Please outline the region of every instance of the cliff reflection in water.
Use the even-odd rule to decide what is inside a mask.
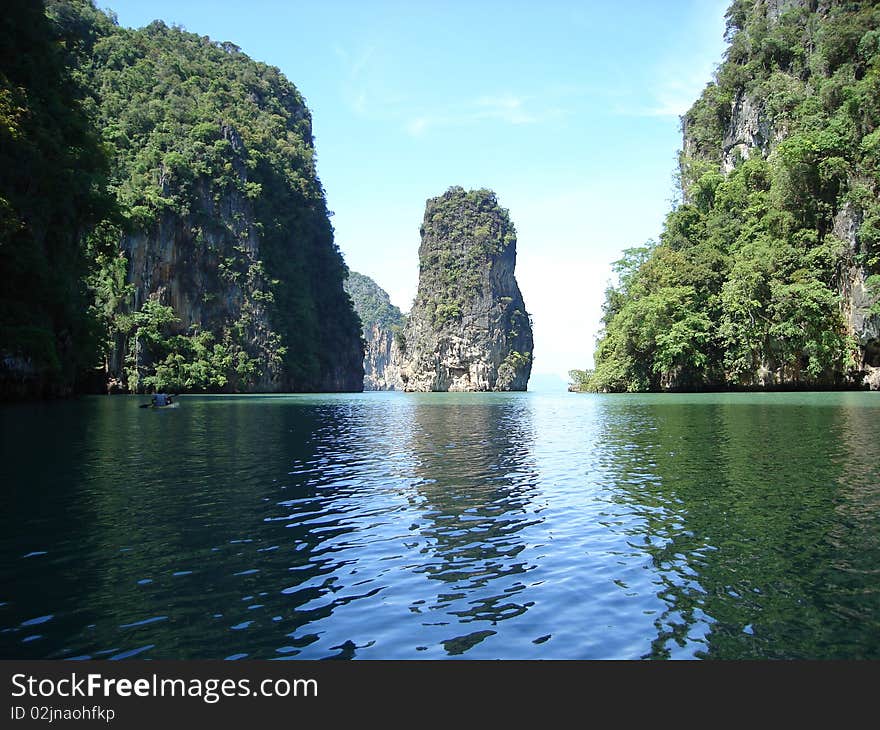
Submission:
[[[880,654],[880,588],[874,579],[880,559],[880,511],[876,510],[880,493],[880,453],[870,423],[877,411],[860,407],[820,407],[791,398],[792,403],[769,403],[766,397],[743,396],[716,403],[637,400],[610,404],[604,443],[615,464],[618,501],[630,507],[641,523],[628,529],[632,542],[649,556],[658,580],[658,596],[666,606],[655,621],[656,636],[647,657],[691,656],[717,658],[877,658]],[[859,395],[849,394],[855,404]]]
[[[414,572],[440,582],[437,595],[429,600],[421,598],[411,604],[410,610],[425,615],[426,625],[449,626],[453,634],[464,627],[454,627],[456,622],[474,629],[462,635],[452,635],[442,643],[449,654],[459,654],[496,632],[492,628],[497,622],[524,614],[533,603],[517,597],[525,588],[526,573],[536,566],[520,556],[526,545],[522,531],[537,521],[528,506],[536,491],[537,479],[529,404],[526,398],[479,396],[480,400],[444,403],[441,395],[417,396],[409,448],[419,480],[415,482],[416,504],[423,513],[419,533],[425,544],[420,553],[424,556]]]
[[[738,394],[701,396],[375,393],[331,396],[188,397],[177,412],[140,411],[137,398],[99,398],[0,409],[0,500],[0,658],[557,658],[880,658],[880,447],[875,434],[880,402],[874,394]]]

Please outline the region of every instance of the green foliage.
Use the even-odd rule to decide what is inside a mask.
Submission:
[[[370,278],[351,270],[345,283],[345,289],[352,300],[354,308],[360,319],[365,334],[374,326],[378,326],[383,329],[401,328],[405,319],[400,309],[392,304],[387,293],[383,290]]]
[[[583,370],[573,369],[568,372],[569,378],[569,390],[573,392],[588,392],[594,390],[591,383],[594,370]]]
[[[393,339],[401,354],[405,354],[407,351],[407,342],[404,327],[404,323],[400,325],[393,325],[391,328]]]
[[[102,218],[112,217],[112,202],[103,190],[108,160],[89,123],[83,87],[67,63],[70,37],[46,18],[41,2],[17,0],[5,4],[0,19],[0,280],[0,354],[23,361],[32,378],[32,391],[63,392],[73,388],[78,374],[92,364],[98,353],[97,326],[91,317],[85,280],[91,270],[86,251],[86,232]],[[0,368],[0,382],[6,377]]]
[[[516,371],[521,369],[528,365],[531,361],[531,353],[521,353],[517,351],[510,351],[502,362],[502,364]]]
[[[597,346],[595,371],[588,384],[592,389],[614,391],[749,386],[761,383],[817,385],[840,383],[858,362],[855,345],[846,334],[837,279],[851,253],[831,232],[835,216],[847,202],[861,219],[856,262],[864,266],[874,287],[880,266],[880,9],[871,4],[833,4],[826,17],[795,7],[773,22],[754,3],[737,0],[728,10],[728,52],[715,80],[684,118],[687,156],[682,156],[681,169],[686,202],[668,215],[660,243],[628,251],[616,267],[619,282],[608,290],[604,310],[604,331]],[[765,118],[786,136],[769,150],[755,149],[727,175],[720,173],[722,146],[733,102],[746,96],[758,100]]]
[[[276,376],[290,390],[317,390],[339,386],[338,373],[359,368],[359,323],[341,286],[347,270],[334,240],[322,188],[316,174],[310,115],[299,92],[276,68],[252,61],[237,48],[155,22],[139,31],[122,28],[89,0],[48,0],[45,10],[37,3],[14,2],[0,21],[3,61],[0,80],[0,270],[5,282],[0,301],[0,350],[46,364],[53,371],[94,368],[103,355],[105,371],[133,389],[174,382],[180,387],[235,389]],[[119,249],[119,240],[151,241],[172,231],[178,246],[193,245],[192,266],[199,269],[203,318],[184,334],[179,312],[163,313],[148,302],[134,312],[135,288],[128,282],[128,253]],[[46,343],[55,337],[54,356]]]
[[[258,358],[260,375],[277,359],[283,363],[290,389],[322,389],[325,374],[333,371],[350,351],[358,358],[358,321],[341,289],[347,270],[333,240],[322,189],[316,175],[310,116],[297,89],[276,68],[252,61],[231,44],[223,44],[156,22],[138,32],[114,27],[96,42],[90,72],[95,87],[100,89],[100,124],[117,145],[113,183],[134,227],[152,227],[166,214],[189,219],[219,240],[259,236],[260,260],[253,259],[243,247],[219,262],[220,289],[231,286],[241,289],[245,298],[240,321],[212,329],[216,340],[226,340],[233,356],[226,380],[243,384],[256,375],[249,364]],[[270,350],[257,353],[250,344],[259,309],[268,308],[275,333],[269,336]],[[214,208],[206,211],[198,201],[208,192]]]
[[[730,106],[732,99],[729,90],[718,84],[710,84],[705,90],[700,98],[688,112],[683,119],[684,126],[693,146],[692,153],[694,157],[721,159],[715,142],[722,137],[730,118]]]
[[[260,373],[260,363],[234,344],[229,334],[221,342],[217,342],[214,334],[194,327],[186,334],[179,332],[179,320],[170,306],[163,305],[156,299],[148,299],[139,310],[129,315],[117,316],[115,323],[126,344],[125,370],[130,389],[136,392],[152,390],[193,391],[241,390],[251,385]]]
[[[428,201],[421,231],[423,246],[420,256],[429,273],[421,292],[429,292],[429,297],[423,304],[430,311],[435,327],[460,318],[465,303],[480,293],[486,274],[495,258],[504,255],[516,242],[516,232],[507,210],[499,206],[494,192],[487,189],[465,191],[461,186],[450,187],[443,195]]]
[[[432,324],[436,329],[449,322],[457,320],[461,315],[461,305],[459,301],[455,301],[444,299],[439,299],[435,304],[432,315]]]

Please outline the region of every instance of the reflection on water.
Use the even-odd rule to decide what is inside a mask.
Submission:
[[[439,643],[448,654],[459,655],[496,633],[497,622],[522,615],[534,603],[520,598],[527,572],[537,566],[519,557],[527,547],[522,530],[538,522],[529,505],[536,489],[537,475],[532,452],[534,439],[527,398],[508,399],[495,403],[446,403],[436,395],[417,400],[408,448],[414,461],[414,473],[419,476],[411,503],[420,513],[420,521],[411,528],[419,534],[421,560],[412,570],[435,581],[436,594],[429,600],[421,597],[410,603],[409,610],[422,617],[420,633],[426,637],[452,633]],[[451,627],[431,631],[426,627]]]
[[[187,397],[175,412],[140,411],[137,399],[118,397],[0,408],[0,658],[702,658],[880,657],[880,445],[875,433],[880,400],[876,393],[672,396],[586,396],[527,394],[373,394],[330,396]]]
[[[651,562],[665,606],[655,622],[656,636],[647,657],[687,656],[721,658],[876,657],[880,648],[880,599],[877,582],[880,477],[878,445],[869,425],[878,412],[862,405],[877,403],[872,395],[811,396],[718,398],[719,402],[646,402],[626,411],[626,418],[613,420],[604,441],[619,459],[620,489],[615,497],[643,518],[631,532],[634,544],[641,543]],[[842,509],[860,516],[858,525],[843,517]]]

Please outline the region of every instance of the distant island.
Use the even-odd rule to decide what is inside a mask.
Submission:
[[[572,389],[609,392],[800,388],[880,388],[880,106],[877,102],[880,79],[880,11],[874,3],[738,2],[731,4],[726,17],[729,47],[714,79],[682,119],[684,143],[680,156],[681,203],[668,216],[659,240],[627,251],[614,267],[619,282],[608,290],[593,372],[573,378]]]
[[[350,295],[356,312],[362,324],[362,330],[365,346],[364,369],[364,391],[399,391],[405,389],[400,375],[401,355],[400,350],[406,318],[399,308],[391,303],[390,297],[373,279],[357,272],[351,271],[345,283],[345,290]]]

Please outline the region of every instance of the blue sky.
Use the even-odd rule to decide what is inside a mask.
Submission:
[[[434,2],[304,2],[208,0],[97,0],[99,7],[115,11],[123,26],[140,27],[157,18],[219,41],[231,40],[251,57],[276,66],[302,91],[312,113],[319,174],[326,190],[337,241],[350,268],[373,277],[405,312],[409,309],[417,287],[419,230],[426,200],[453,185],[493,188],[519,231],[517,277],[535,326],[535,372],[565,375],[570,368],[591,366],[605,288],[612,276],[610,266],[624,249],[657,237],[675,194],[673,178],[680,141],[679,117],[697,97],[722,58],[725,0],[645,0],[541,2],[441,0]]]

